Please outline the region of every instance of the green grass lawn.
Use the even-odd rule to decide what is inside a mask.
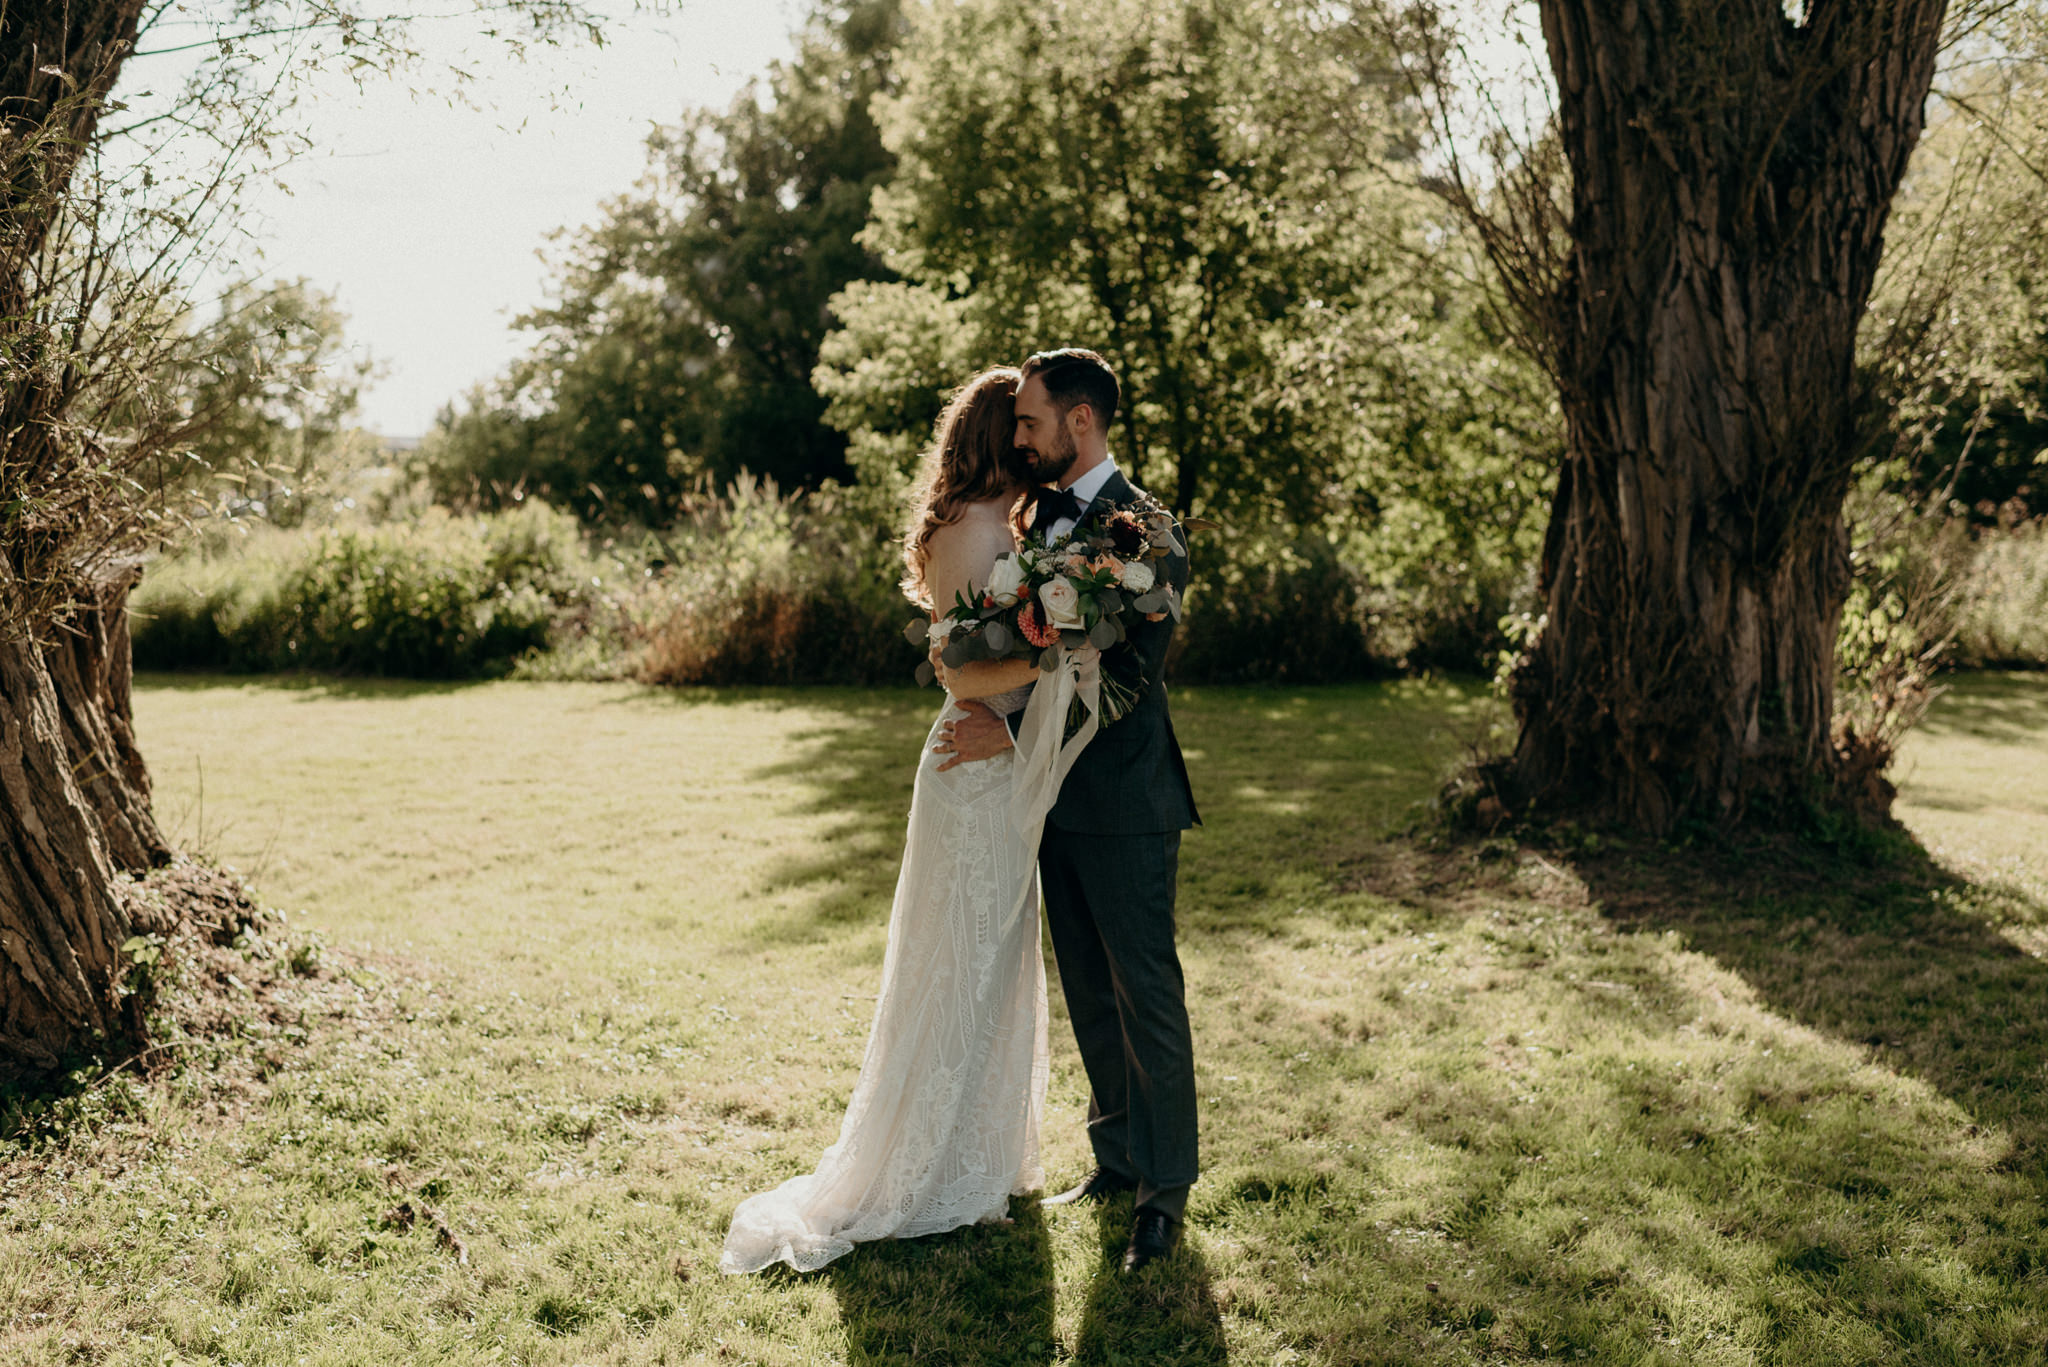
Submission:
[[[819,1275],[724,1278],[715,1269],[726,1220],[739,1197],[809,1168],[836,1131],[866,1034],[916,748],[937,701],[930,692],[679,693],[594,685],[145,680],[135,704],[164,819],[184,843],[236,865],[341,954],[286,1039],[254,1032],[57,1142],[0,1150],[0,1362],[11,1363],[1306,1363],[2021,1363],[2048,1360],[2048,970],[2048,678],[1986,677],[1958,685],[1900,757],[1901,814],[1944,864],[1867,873],[1842,860],[1703,863],[1648,847],[1560,854],[1497,841],[1435,854],[1388,836],[1494,714],[1479,687],[1437,682],[1304,690],[1183,690],[1175,708],[1208,825],[1185,843],[1180,907],[1203,1095],[1204,1165],[1184,1254],[1131,1283],[1110,1270],[1129,1212],[1016,1210],[1015,1224],[861,1249]],[[1056,1003],[1047,1164],[1056,1184],[1084,1170],[1083,1080]],[[468,1258],[395,1207],[440,1210]]]

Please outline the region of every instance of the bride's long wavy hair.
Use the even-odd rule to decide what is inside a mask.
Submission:
[[[1020,372],[1011,366],[989,367],[966,381],[952,396],[937,424],[933,443],[924,456],[912,494],[903,550],[906,572],[900,587],[908,599],[929,611],[933,606],[925,580],[929,541],[937,529],[958,521],[968,505],[1021,492],[1011,457],[1015,428],[1014,399],[1020,384]]]

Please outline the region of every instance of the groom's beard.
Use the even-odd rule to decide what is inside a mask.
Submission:
[[[1047,453],[1031,448],[1019,453],[1024,456],[1032,483],[1049,484],[1060,481],[1078,459],[1078,449],[1070,433],[1063,425],[1057,430],[1053,449]]]

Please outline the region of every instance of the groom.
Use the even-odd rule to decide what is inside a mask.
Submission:
[[[1100,731],[1082,751],[1047,818],[1039,850],[1040,885],[1069,1013],[1091,1088],[1088,1129],[1097,1167],[1080,1185],[1043,1203],[1061,1205],[1134,1191],[1136,1210],[1122,1267],[1132,1273],[1171,1252],[1178,1241],[1190,1186],[1197,1176],[1197,1116],[1191,1036],[1173,931],[1180,832],[1200,822],[1171,722],[1162,668],[1174,627],[1170,618],[1128,626],[1128,646],[1105,655],[1102,665],[1133,686],[1140,699],[1125,716]],[[1110,456],[1106,440],[1120,400],[1117,378],[1093,351],[1071,348],[1035,354],[1022,367],[1014,445],[1026,478],[1045,486],[1036,504],[1033,529],[1062,535],[1089,517],[1150,501],[1127,481]],[[991,757],[1013,744],[1008,724],[977,704],[964,703],[968,714],[937,747],[953,753],[950,764]],[[1188,561],[1176,555],[1160,565],[1177,591],[1186,586]]]

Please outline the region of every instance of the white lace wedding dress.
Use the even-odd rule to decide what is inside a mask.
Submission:
[[[740,1203],[720,1258],[723,1272],[749,1273],[781,1261],[800,1271],[816,1270],[863,1241],[921,1236],[1005,1216],[1010,1197],[1043,1187],[1037,1140],[1048,1075],[1046,983],[1041,956],[1033,847],[1027,848],[1012,819],[1012,753],[938,772],[938,724],[956,712],[949,702],[927,739],[915,781],[905,852],[894,899],[875,1019],[838,1141],[825,1151],[816,1171]],[[1000,549],[985,527],[968,526],[948,549],[978,561],[977,584]],[[952,592],[935,545],[928,581],[947,603]],[[986,700],[1002,714],[1022,707],[1029,690]]]

